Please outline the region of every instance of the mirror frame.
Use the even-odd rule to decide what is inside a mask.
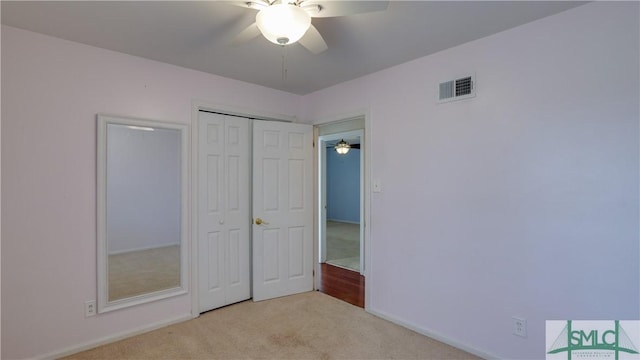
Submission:
[[[98,290],[97,305],[98,313],[103,313],[181,295],[188,293],[188,278],[189,264],[188,233],[190,224],[188,216],[189,196],[189,150],[188,125],[184,124],[172,123],[101,114],[97,114],[97,260]],[[107,124],[147,127],[180,131],[181,145],[181,218],[180,241],[180,283],[178,287],[170,288],[125,298],[109,301],[108,258],[106,230],[107,196],[106,192],[107,186],[106,182],[107,156]]]

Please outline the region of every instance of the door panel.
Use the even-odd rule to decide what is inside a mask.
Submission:
[[[240,246],[241,248],[240,239],[240,230],[230,230],[229,233],[229,265],[230,263],[228,278],[230,286],[238,285],[240,282],[240,276],[241,272],[240,266],[242,262],[240,258]]]
[[[207,187],[208,211],[210,215],[216,213],[220,211],[219,207],[220,185],[219,181],[209,180],[212,179],[219,179],[219,174],[221,170],[222,163],[220,160],[220,156],[216,155],[207,155]]]
[[[250,233],[249,164],[250,158],[249,119],[199,112],[199,128],[198,171],[198,227],[199,307],[200,312],[206,311],[250,298],[250,250],[249,245]]]
[[[289,274],[290,278],[298,278],[304,276],[304,252],[305,248],[304,239],[304,227],[296,227],[294,228],[289,228],[289,255],[290,253],[289,262]]]
[[[222,265],[224,260],[224,251],[223,244],[220,240],[220,232],[212,232],[207,235],[207,240],[200,249],[202,254],[206,255],[205,259],[208,263],[208,273],[207,286],[206,290],[209,292],[220,291],[224,269]],[[210,259],[216,261],[207,261]]]
[[[256,301],[313,290],[313,257],[312,160],[312,126],[303,124],[294,124],[279,122],[253,121],[253,220],[260,218],[265,222],[258,224],[254,221],[253,230],[254,268],[253,297]]]
[[[280,263],[279,240],[279,229],[263,229],[261,232],[263,242],[262,249],[263,258],[271,260],[264,262],[263,274],[262,278],[265,283],[276,281],[280,280],[279,261]]]

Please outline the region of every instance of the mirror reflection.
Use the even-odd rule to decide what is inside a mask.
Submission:
[[[183,212],[185,207],[183,196],[186,169],[185,164],[185,130],[179,125],[158,125],[154,122],[128,121],[117,121],[102,117],[103,169],[103,180],[99,196],[102,200],[102,218],[98,220],[103,226],[99,255],[99,265],[102,261],[102,271],[100,271],[99,297],[102,301],[99,307],[102,311],[110,310],[109,306],[115,304],[121,305],[131,299],[151,301],[146,295],[157,294],[172,295],[170,289],[182,290],[184,265],[182,249],[184,228]]]
[[[107,125],[107,232],[109,280],[109,301],[180,286],[180,201],[180,142],[181,138],[179,130],[111,124]]]

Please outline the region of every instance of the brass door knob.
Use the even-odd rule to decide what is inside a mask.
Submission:
[[[264,225],[268,224],[268,223],[264,221],[260,218],[256,218],[255,220],[255,224],[257,225],[266,224]]]

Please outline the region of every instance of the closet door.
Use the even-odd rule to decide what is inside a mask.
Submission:
[[[253,297],[255,301],[264,300],[313,290],[313,146],[312,141],[313,129],[312,125],[255,120],[253,124],[253,155],[252,159],[253,193],[253,288]]]
[[[250,277],[250,251],[249,247],[250,231],[249,164],[250,164],[249,119],[204,112],[199,112],[198,151],[198,267],[199,311],[202,312],[251,298]]]

